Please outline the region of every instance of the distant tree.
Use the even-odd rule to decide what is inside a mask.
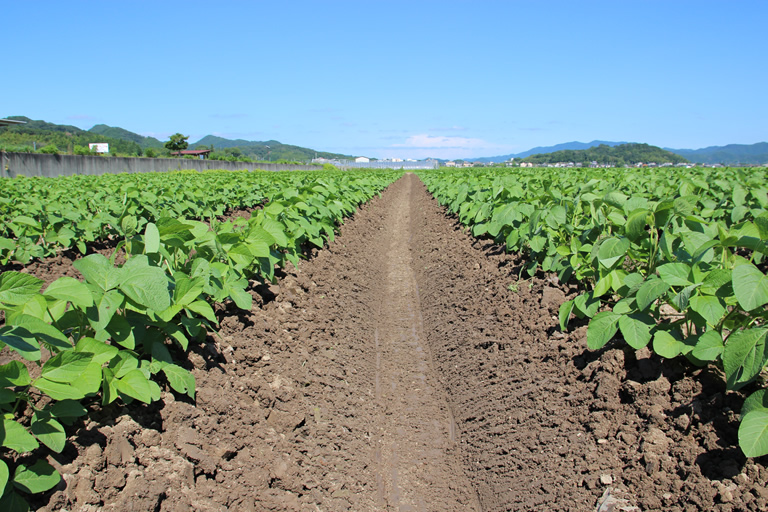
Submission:
[[[241,157],[243,154],[241,148],[237,147],[229,147],[231,148],[226,148],[224,151],[236,159]]]
[[[180,151],[188,148],[189,144],[188,144],[187,140],[190,136],[185,136],[180,133],[176,133],[170,137],[170,140],[164,144],[165,148],[171,151]]]
[[[156,153],[154,149],[152,148],[147,148],[145,152],[145,156],[149,158],[154,158],[156,155]]]
[[[39,150],[40,153],[49,154],[59,154],[59,151],[57,146],[53,144],[50,144],[45,146]]]

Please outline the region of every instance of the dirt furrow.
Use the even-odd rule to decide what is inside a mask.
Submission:
[[[413,268],[410,202],[415,179],[409,175],[402,184],[392,190],[394,197],[385,213],[385,228],[376,243],[382,245],[382,261],[385,273],[385,282],[380,291],[375,331],[376,371],[377,432],[373,440],[382,509],[404,511],[428,511],[478,510],[476,500],[458,462],[452,416],[439,382],[432,369],[430,350],[424,341],[421,307]]]

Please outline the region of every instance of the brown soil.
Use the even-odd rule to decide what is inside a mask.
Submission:
[[[439,207],[415,176],[409,174],[358,211],[328,248],[284,273],[278,284],[253,288],[256,305],[250,313],[221,308],[221,330],[216,342],[193,349],[188,358],[199,388],[195,405],[168,391],[159,405],[101,409],[94,405],[91,418],[72,427],[69,448],[48,457],[65,476],[61,485],[35,506],[45,510],[298,510],[302,511],[615,510],[765,510],[768,506],[766,459],[744,459],[736,444],[737,415],[743,396],[727,392],[714,369],[695,369],[611,344],[600,352],[585,351],[585,326],[561,334],[556,310],[571,292],[547,279],[516,280],[522,261],[486,241],[474,239]],[[27,269],[34,274],[70,275],[65,261]]]

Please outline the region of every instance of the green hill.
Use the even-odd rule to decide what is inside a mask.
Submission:
[[[685,158],[655,146],[644,144],[631,143],[614,146],[602,145],[582,150],[563,150],[550,153],[537,154],[526,157],[520,162],[530,162],[534,164],[548,164],[572,162],[586,164],[593,162],[604,165],[613,165],[618,166],[631,165],[639,163],[684,163],[689,162]]]
[[[739,144],[731,144],[724,146],[714,146],[695,150],[689,149],[669,149],[669,150],[686,158],[693,162],[708,164],[715,164],[736,165],[741,164],[756,165],[765,165],[768,161],[768,142],[761,142],[749,145]]]
[[[33,120],[24,116],[9,116],[8,119],[23,121],[26,124],[0,126],[0,149],[11,151],[27,151],[53,145],[61,153],[72,153],[76,146],[88,147],[88,143],[109,143],[110,153],[128,156],[142,156],[149,150],[159,155],[168,154],[163,142],[153,137],[145,137],[122,128],[99,124],[87,130],[68,125],[60,125],[39,120]],[[305,162],[317,157],[332,159],[337,158],[354,158],[347,155],[316,151],[312,149],[282,143],[274,140],[264,141],[250,141],[239,139],[234,140],[208,135],[199,141],[190,145],[189,149],[213,149],[212,159],[250,159],[262,161],[293,161]]]
[[[59,125],[39,120],[33,120],[24,116],[9,116],[8,119],[24,121],[26,124],[15,125],[0,127],[0,148],[10,151],[27,151],[53,145],[62,153],[71,153],[77,145],[87,148],[89,143],[108,143],[111,153],[133,156],[142,154],[142,148],[136,142],[94,133],[69,125]]]
[[[146,137],[118,127],[112,127],[102,124],[97,124],[88,131],[95,134],[106,136],[111,138],[123,140],[137,143],[142,149],[152,148],[159,149],[164,149],[164,143],[153,137]]]
[[[311,149],[293,145],[287,145],[275,140],[261,141],[249,141],[241,139],[228,139],[211,135],[207,135],[196,143],[190,145],[190,149],[200,149],[204,148],[213,149],[217,153],[226,155],[243,156],[257,160],[286,161],[307,161],[317,157],[331,159],[350,159],[355,157],[347,155],[316,151]]]

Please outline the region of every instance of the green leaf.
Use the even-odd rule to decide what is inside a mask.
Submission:
[[[683,312],[688,308],[689,299],[694,292],[699,286],[698,284],[694,284],[684,288],[672,299],[671,303],[675,306],[678,311]]]
[[[281,222],[267,218],[263,220],[262,226],[273,238],[279,247],[285,247],[289,245],[289,241],[285,231],[285,227]]]
[[[601,265],[608,269],[612,268],[623,261],[626,254],[630,246],[630,239],[622,237],[620,238],[609,238],[604,240],[599,247],[598,256],[598,260]]]
[[[56,402],[51,408],[50,412],[54,417],[61,418],[76,418],[84,416],[87,414],[87,410],[80,402],[73,400],[64,400]]]
[[[33,381],[32,385],[55,400],[67,400],[65,399],[79,400],[85,397],[85,393],[84,393],[76,387],[70,384],[52,381],[42,377]]]
[[[100,365],[112,359],[117,354],[119,350],[117,347],[109,345],[105,343],[89,337],[84,337],[79,340],[75,348],[75,352],[82,352],[94,354],[92,361],[97,363]]]
[[[97,253],[89,255],[73,262],[73,266],[85,277],[86,281],[97,286],[103,291],[108,291],[118,286],[120,279],[122,273],[120,269],[114,267],[105,256]]]
[[[661,279],[670,286],[688,286],[692,284],[690,279],[691,269],[689,266],[683,263],[668,263],[658,267],[658,272]]]
[[[9,478],[10,473],[8,467],[4,461],[0,459],[0,495],[5,488]]]
[[[198,278],[191,279],[182,275],[180,276],[177,275],[173,297],[173,304],[185,307],[198,299],[203,292],[205,283],[203,279],[198,277]]]
[[[662,357],[669,359],[676,357],[682,354],[685,349],[685,344],[667,331],[656,331],[653,338],[653,350]]]
[[[167,334],[171,338],[177,341],[183,350],[186,351],[187,350],[189,341],[181,327],[177,324],[173,323],[167,323],[162,326],[163,332]]]
[[[560,326],[562,331],[566,331],[568,322],[572,311],[574,307],[574,303],[572,299],[561,304],[559,308],[559,318]]]
[[[604,295],[611,290],[613,281],[614,272],[612,271],[606,275],[601,278],[596,284],[593,290],[593,297],[600,297]]]
[[[7,489],[5,494],[0,499],[0,509],[4,512],[29,512],[30,508],[26,500],[18,493],[11,489]]]
[[[66,443],[66,434],[63,426],[57,421],[49,416],[43,416],[38,413],[34,413],[31,425],[31,430],[38,440],[55,452],[60,453],[63,449]]]
[[[71,384],[76,388],[85,396],[89,396],[98,393],[101,384],[102,376],[102,368],[100,364],[92,361],[86,368],[82,375],[74,382]]]
[[[530,238],[529,243],[530,247],[533,252],[538,253],[542,251],[546,245],[547,239],[545,236],[537,235]]]
[[[145,254],[155,253],[159,252],[160,248],[160,236],[158,228],[155,224],[150,222],[145,227],[144,240],[145,250]]]
[[[741,306],[747,311],[751,311],[767,303],[768,303],[768,277],[756,267],[750,263],[745,263],[735,267],[732,271],[732,280],[734,293]]]
[[[609,222],[615,226],[624,226],[628,220],[618,211],[615,210],[610,212],[607,216]]]
[[[611,311],[604,311],[596,314],[589,323],[587,330],[587,344],[589,349],[594,350],[602,348],[607,342],[611,340],[618,330],[618,322],[621,316]]]
[[[600,300],[593,296],[592,292],[588,292],[574,298],[574,306],[576,310],[584,316],[591,318],[596,314],[600,306]]]
[[[38,293],[44,283],[42,280],[28,274],[14,271],[8,271],[0,274],[0,303],[5,303],[11,305],[17,305],[22,304]]]
[[[744,416],[740,424],[738,433],[739,443],[742,450],[747,457],[759,457],[768,454],[768,410],[762,409],[751,411]]]
[[[624,204],[627,202],[628,198],[625,194],[615,190],[613,190],[604,195],[603,202],[612,206],[619,209],[623,209]]]
[[[125,297],[119,290],[109,290],[104,293],[95,300],[94,306],[90,307],[86,310],[86,315],[91,326],[96,331],[100,331],[105,329],[119,308],[122,307]]]
[[[218,323],[214,311],[209,303],[203,300],[199,300],[187,305],[185,308],[197,314],[202,316],[206,319],[213,323]]]
[[[62,383],[70,383],[79,378],[93,359],[93,354],[84,352],[67,351],[60,353],[46,361],[41,370],[41,376],[49,380]]]
[[[10,389],[6,388],[0,388],[0,404],[8,404],[16,402],[18,397],[16,393]]]
[[[768,409],[768,389],[764,388],[753,393],[746,398],[742,406],[740,413],[742,417],[752,410],[764,409]]]
[[[39,445],[36,439],[20,424],[16,421],[8,418],[3,418],[0,424],[0,445],[11,449],[19,453],[26,453],[36,449]]]
[[[639,273],[636,272],[628,274],[621,280],[619,289],[618,293],[625,297],[635,295],[644,282],[644,277]]]
[[[125,236],[131,236],[136,233],[138,226],[138,221],[136,217],[132,215],[128,215],[122,218],[121,225],[122,229]]]
[[[30,361],[40,361],[41,355],[39,343],[31,333],[25,329],[17,326],[5,326],[0,328],[0,341],[8,346],[24,358]]]
[[[567,212],[565,207],[561,205],[556,205],[550,209],[545,218],[546,224],[553,229],[558,230],[563,227],[566,223],[566,218]]]
[[[109,323],[105,328],[113,343],[117,343],[122,346],[130,350],[134,349],[136,345],[136,337],[141,335],[143,333],[143,329],[137,328],[133,325],[122,315],[114,315]]]
[[[50,284],[43,294],[48,297],[67,301],[80,308],[85,309],[93,305],[93,296],[91,292],[85,284],[73,278],[64,276]]]
[[[754,218],[754,223],[758,229],[759,236],[764,241],[768,240],[768,212],[764,212]]]
[[[260,246],[266,246],[268,251],[270,246],[275,245],[276,239],[267,230],[260,226],[255,222],[250,222],[249,229],[246,237],[249,244],[254,244]]]
[[[725,295],[732,295],[732,280],[731,271],[727,269],[715,269],[710,272],[704,278],[700,290],[702,294],[711,295],[723,296],[721,289],[725,286],[731,289],[725,291]]]
[[[130,397],[149,404],[152,400],[152,391],[148,380],[141,370],[135,369],[128,372],[117,380],[117,388],[119,392]]]
[[[768,359],[768,354],[766,350],[766,337],[768,333],[768,328],[753,328],[734,332],[729,336],[723,352],[723,367],[726,374],[728,389],[739,389],[755,378],[762,369]]]
[[[717,331],[712,330],[706,332],[699,337],[692,351],[693,356],[702,361],[714,361],[721,357],[724,347],[721,334]]]
[[[25,365],[18,361],[11,361],[0,366],[0,387],[28,386],[31,382],[31,378]]]
[[[109,368],[103,368],[102,395],[102,402],[104,406],[115,401],[120,396],[117,388],[117,379],[116,379],[113,371]]]
[[[241,309],[246,310],[250,310],[252,307],[252,303],[253,297],[247,292],[244,289],[233,286],[228,282],[225,285],[225,290],[236,305]]]
[[[646,236],[646,232],[645,230],[650,213],[646,208],[633,211],[629,216],[625,228],[625,234],[631,241],[635,241],[642,236]]]
[[[30,494],[42,493],[51,489],[57,485],[61,479],[61,477],[54,467],[44,460],[39,460],[31,466],[26,466],[20,465],[16,470],[13,481],[15,487]]]
[[[627,343],[632,347],[638,350],[648,345],[651,339],[650,331],[655,326],[655,322],[648,314],[636,313],[629,315],[621,315],[618,322],[622,335]]]
[[[644,311],[646,309],[659,298],[665,294],[671,287],[663,280],[653,277],[647,280],[638,290],[637,295],[637,304],[640,311]]]
[[[710,326],[716,326],[722,318],[726,311],[725,308],[717,297],[698,295],[690,299],[689,304],[692,310],[696,312],[704,318]]]
[[[133,301],[140,305],[157,312],[162,311],[170,306],[170,296],[168,290],[168,279],[164,270],[158,267],[150,266],[145,255],[138,255],[130,259],[123,267],[124,274],[119,286],[120,290]]]
[[[69,339],[62,332],[51,325],[33,316],[23,314],[18,316],[14,317],[13,324],[19,328],[25,330],[37,339],[50,347],[54,347],[59,350],[72,350],[72,345]]]
[[[187,393],[193,400],[195,397],[195,378],[189,371],[174,364],[167,364],[162,369],[171,387],[179,393]]]
[[[193,224],[183,222],[173,217],[162,217],[156,221],[158,232],[161,238],[164,238],[170,235],[191,231]]]

